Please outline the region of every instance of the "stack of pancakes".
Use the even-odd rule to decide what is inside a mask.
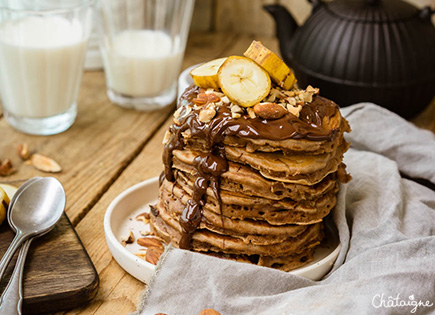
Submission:
[[[323,238],[323,220],[335,206],[339,180],[345,182],[350,179],[342,162],[343,153],[349,148],[342,133],[350,131],[347,121],[342,117],[336,104],[312,92],[296,90],[289,94],[310,93],[309,102],[301,102],[281,118],[268,120],[258,116],[251,110],[237,108],[218,90],[205,90],[192,86],[183,95],[173,123],[166,135],[164,157],[165,171],[161,177],[158,204],[152,209],[151,224],[152,232],[174,246],[217,256],[279,269],[287,271],[298,267],[313,259],[313,249],[320,244]],[[205,106],[198,106],[194,101],[209,94],[216,105],[216,113],[210,120],[200,119]],[[289,98],[288,93],[276,87],[271,94],[275,102],[283,104]]]

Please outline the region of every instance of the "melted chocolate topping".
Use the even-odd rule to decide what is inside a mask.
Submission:
[[[188,202],[179,220],[183,232],[179,245],[182,249],[190,249],[191,243],[191,236],[198,227],[202,217],[203,198],[208,187],[211,187],[220,207],[219,181],[220,175],[228,170],[228,163],[225,156],[223,142],[225,136],[237,136],[243,138],[275,140],[296,139],[304,139],[314,141],[324,140],[329,141],[334,139],[337,131],[325,129],[322,125],[323,118],[333,116],[336,112],[338,107],[335,103],[320,96],[313,96],[313,101],[303,106],[298,117],[290,113],[278,119],[268,120],[257,117],[253,119],[246,116],[236,119],[232,118],[231,112],[228,106],[224,105],[219,107],[215,116],[209,123],[204,123],[199,120],[199,110],[193,110],[186,114],[186,106],[193,103],[191,102],[202,90],[195,86],[190,86],[180,98],[180,104],[183,108],[180,114],[179,123],[171,125],[170,129],[171,135],[165,146],[163,154],[164,172],[165,178],[169,181],[174,181],[174,174],[172,168],[172,159],[173,151],[183,149],[184,145],[181,134],[186,130],[190,130],[192,137],[205,139],[209,153],[203,153],[195,158],[194,165],[197,172],[192,197]]]

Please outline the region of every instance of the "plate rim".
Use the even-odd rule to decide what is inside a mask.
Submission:
[[[107,208],[104,217],[104,229],[106,238],[106,242],[113,257],[124,270],[128,273],[144,283],[148,283],[150,277],[139,277],[122,265],[115,256],[109,244],[109,242],[122,254],[128,259],[135,262],[140,267],[147,268],[149,272],[154,273],[156,266],[136,256],[124,247],[117,239],[112,229],[110,221],[113,213],[120,201],[122,200],[135,191],[144,187],[157,184],[159,180],[159,176],[156,176],[140,182],[131,186],[123,191],[114,198]],[[289,271],[288,273],[310,279],[302,274],[304,274],[312,271],[324,263],[330,262],[331,267],[322,277],[327,274],[332,269],[341,250],[341,243],[338,235],[337,234],[338,244],[328,255],[317,262],[306,266],[302,266],[296,269]]]

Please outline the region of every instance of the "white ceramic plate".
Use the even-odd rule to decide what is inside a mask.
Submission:
[[[156,177],[134,185],[129,188],[116,197],[109,206],[105,214],[104,223],[104,227],[107,244],[113,256],[120,266],[137,279],[143,282],[148,283],[156,267],[133,254],[139,251],[140,246],[135,243],[125,247],[121,245],[120,240],[132,230],[136,239],[142,236],[139,232],[149,229],[148,225],[134,219],[138,214],[149,211],[149,204],[156,204],[158,193],[158,178]],[[316,249],[314,255],[314,260],[308,264],[300,268],[290,271],[290,273],[304,277],[313,280],[319,280],[331,269],[339,253],[341,247],[336,230],[327,225],[326,234],[326,243]]]
[[[178,79],[178,88],[177,92],[178,96],[177,100],[182,95],[186,88],[193,84],[193,80],[190,75],[190,71],[194,69],[196,67],[200,65],[201,64],[196,64],[184,70],[180,75]]]

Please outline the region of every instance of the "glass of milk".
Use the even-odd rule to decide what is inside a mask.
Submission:
[[[176,84],[182,62],[194,4],[194,0],[101,0],[99,12],[101,36],[100,50],[102,54],[105,73],[108,97],[112,102],[124,107],[142,110],[152,110],[160,108],[172,103],[176,97]]]
[[[75,120],[77,113],[77,98],[81,81],[85,51],[91,28],[93,1],[87,0],[2,0],[0,4],[0,93],[2,101],[4,115],[9,124],[18,130],[26,133],[38,135],[49,135],[59,133],[69,128]]]

